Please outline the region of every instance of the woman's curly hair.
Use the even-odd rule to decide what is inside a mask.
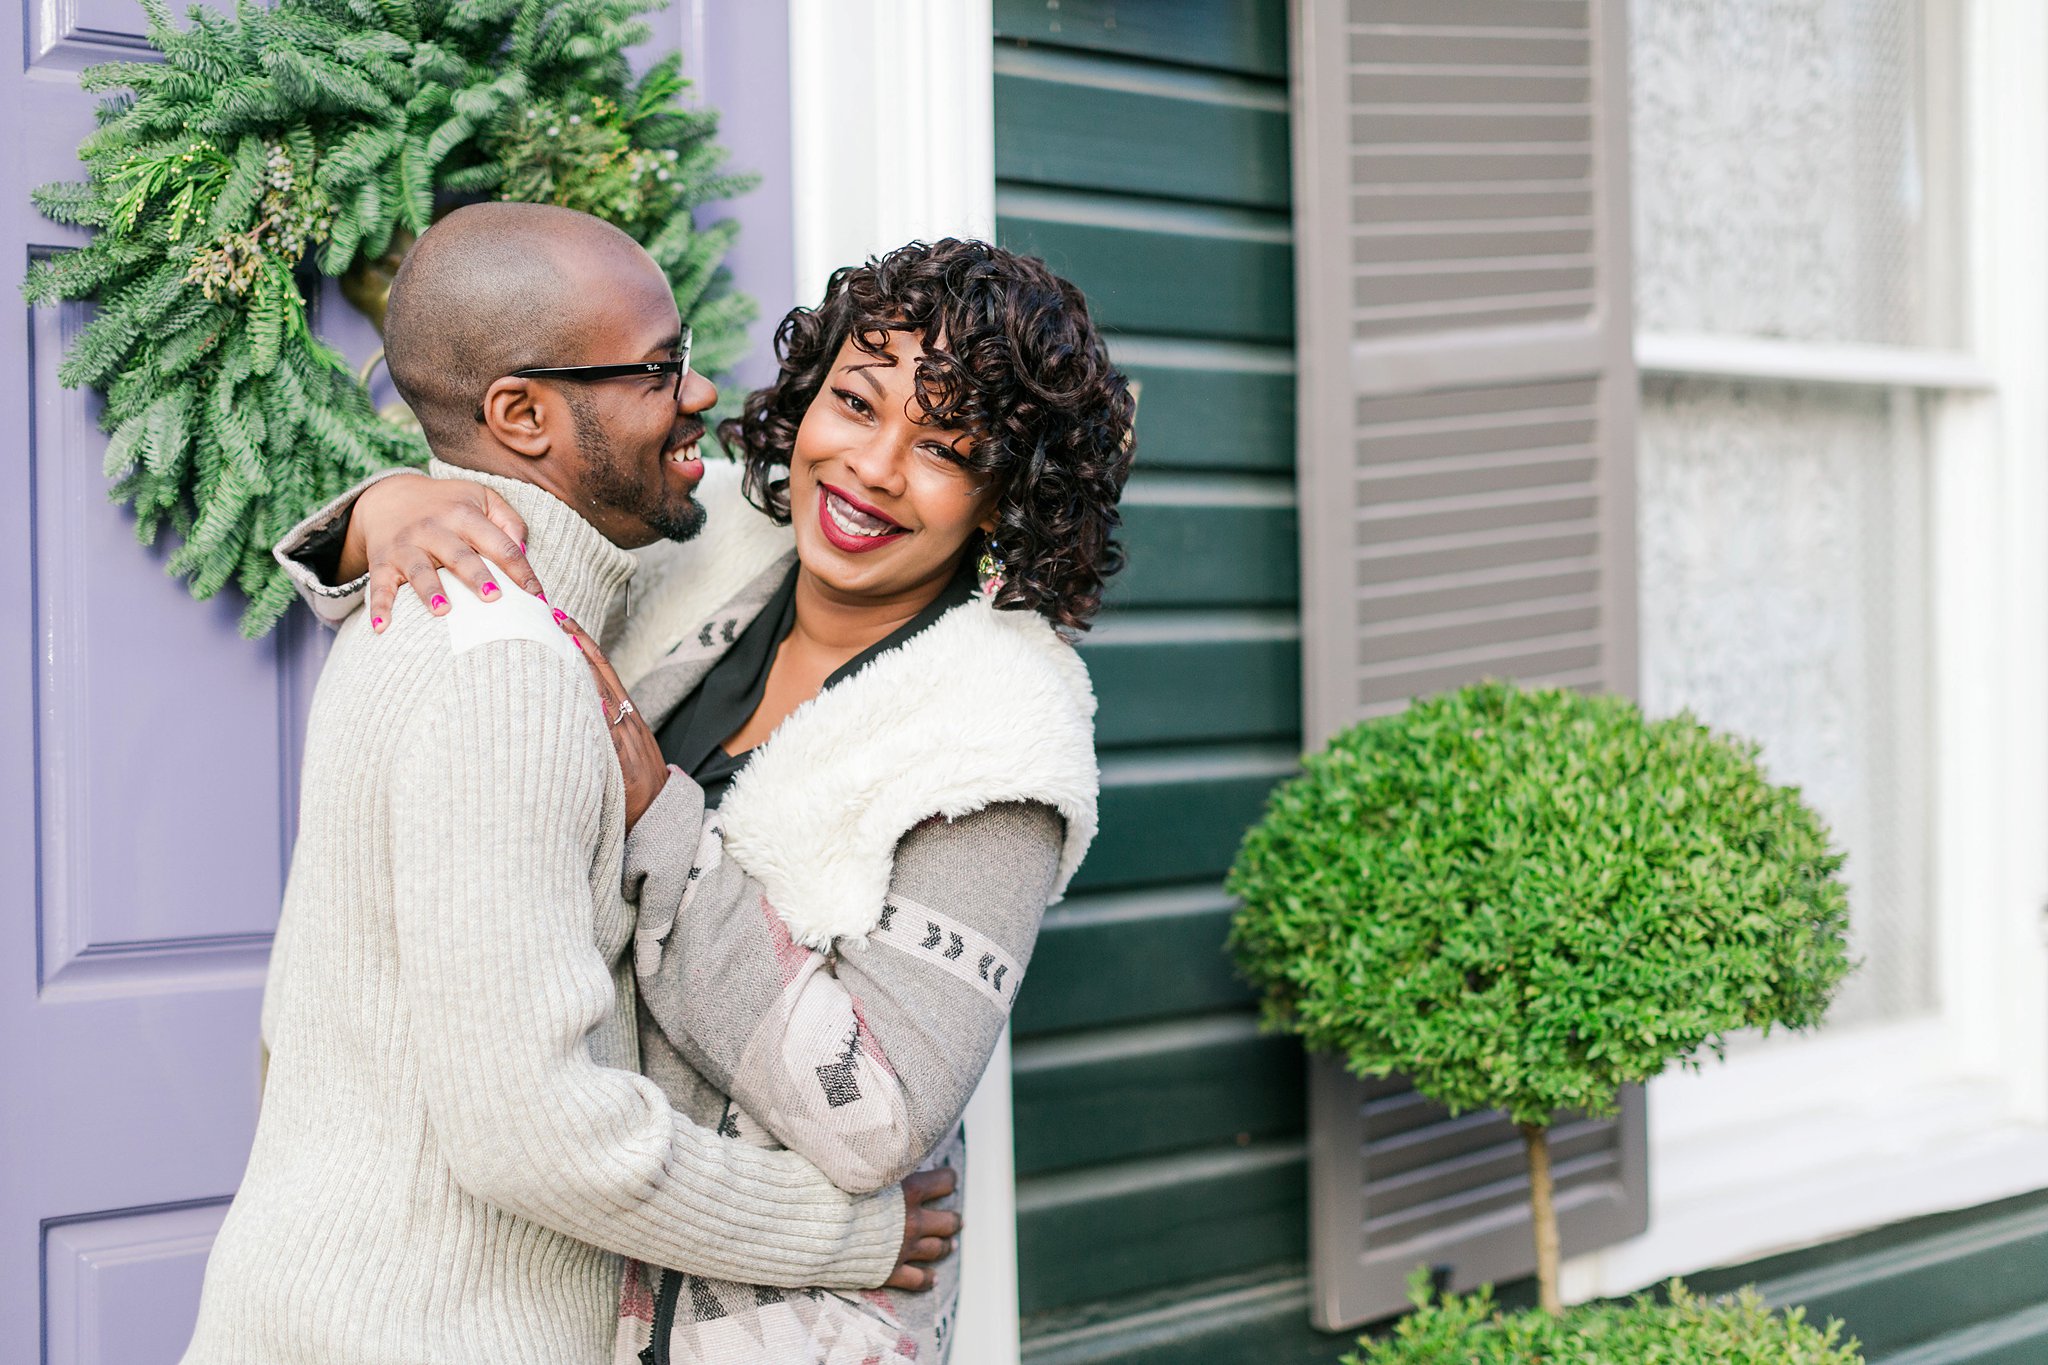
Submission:
[[[915,373],[915,394],[924,421],[968,435],[966,467],[993,481],[997,491],[995,542],[1005,570],[996,607],[1033,610],[1060,627],[1083,631],[1099,608],[1106,579],[1123,567],[1124,553],[1112,535],[1120,523],[1118,504],[1133,458],[1134,401],[1127,378],[1114,369],[1081,293],[1040,261],[981,241],[947,240],[910,244],[832,275],[820,305],[790,311],[775,335],[780,371],[774,382],[746,398],[741,414],[720,424],[719,435],[744,465],[747,497],[780,524],[790,521],[788,470],[799,426],[847,340],[884,361],[891,332],[916,333],[925,349]],[[965,552],[974,557],[985,547],[977,534]]]

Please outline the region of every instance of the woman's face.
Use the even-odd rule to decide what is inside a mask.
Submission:
[[[915,333],[891,332],[887,352],[893,364],[846,341],[798,429],[791,456],[790,505],[801,566],[824,587],[843,597],[876,602],[933,595],[950,578],[973,532],[993,529],[995,494],[961,461],[970,444],[964,433],[923,424],[914,397],[915,368],[924,351]]]

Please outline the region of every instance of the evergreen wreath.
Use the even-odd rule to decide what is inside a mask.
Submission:
[[[319,278],[389,268],[442,204],[485,197],[561,204],[610,220],[640,241],[669,275],[701,369],[719,370],[738,358],[754,303],[732,289],[721,263],[738,225],[695,226],[694,209],[748,188],[752,179],[722,172],[714,112],[681,106],[680,56],[674,53],[634,80],[624,53],[651,33],[643,18],[660,0],[282,0],[270,10],[239,3],[233,18],[196,5],[181,30],[163,0],[142,0],[161,62],[111,62],[84,71],[84,88],[112,91],[79,153],[89,179],[40,187],[31,199],[48,218],[97,229],[89,244],[36,263],[22,287],[30,304],[89,299],[98,311],[62,361],[60,381],[101,391],[112,497],[134,504],[139,541],[151,545],[166,521],[183,540],[167,566],[204,599],[234,580],[247,597],[243,634],[263,635],[291,603],[292,587],[270,556],[271,543],[312,509],[373,470],[426,458],[418,431],[378,416],[362,378],[311,330],[305,295]]]

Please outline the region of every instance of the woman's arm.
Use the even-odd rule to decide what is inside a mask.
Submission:
[[[714,823],[700,819],[701,795],[688,779],[672,779],[628,837],[628,885],[642,907],[636,962],[644,1006],[686,1059],[779,1141],[809,1158],[834,1182],[854,1193],[881,1188],[913,1168],[957,1123],[997,1043],[1056,877],[1065,830],[1049,806],[1003,803],[951,822],[931,821],[908,834],[899,845],[886,918],[862,950],[829,957],[793,944],[759,883],[723,853]]]
[[[1000,1036],[1056,879],[1064,838],[1063,820],[1049,806],[1006,803],[951,821],[931,820],[906,835],[897,846],[887,906],[864,951],[828,956],[794,944],[760,883],[725,855],[715,818],[705,818],[702,790],[684,774],[664,767],[658,745],[604,655],[573,620],[557,614],[590,664],[628,794],[627,894],[639,904],[635,967],[646,1009],[686,1061],[772,1136],[809,1159],[840,1188],[857,1193],[880,1189],[911,1169],[957,1124]]]
[[[280,540],[272,551],[318,619],[336,626],[367,601],[374,631],[383,631],[400,586],[409,583],[436,616],[449,609],[440,591],[439,568],[450,569],[486,602],[501,596],[492,563],[530,593],[546,598],[524,552],[525,522],[498,494],[472,481],[433,479],[408,470],[390,470],[371,476],[308,516]]]

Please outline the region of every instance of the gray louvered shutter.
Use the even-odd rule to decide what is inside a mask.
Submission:
[[[1633,431],[1636,385],[1630,339],[1623,0],[1294,0],[1295,126],[1305,724],[1312,747],[1357,719],[1398,710],[1410,698],[1491,676],[1628,693],[1634,691]],[[1338,1329],[1399,1310],[1414,1266],[1440,1267],[1455,1288],[1533,1270],[1521,1139],[1498,1112],[1451,1117],[1397,1078],[1366,1084],[1321,1060],[1313,1064],[1311,1219],[1317,1325]],[[1562,1230],[1568,1255],[1641,1231],[1648,1219],[1643,1096],[1631,1091],[1618,1121],[1561,1116],[1554,1135]]]

